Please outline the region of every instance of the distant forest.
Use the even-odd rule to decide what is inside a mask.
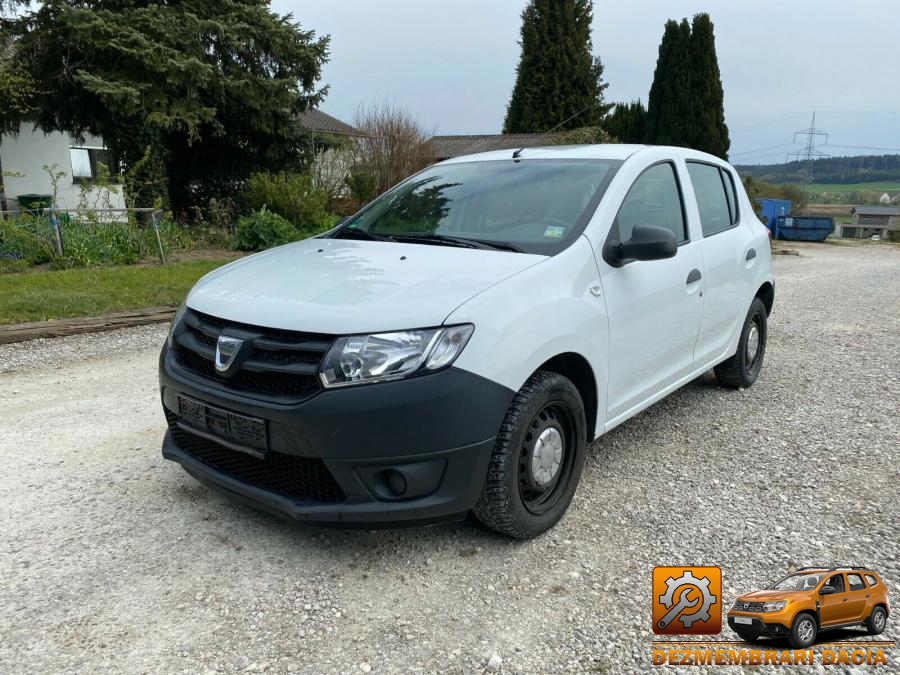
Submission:
[[[814,183],[837,184],[852,184],[879,181],[900,181],[900,154],[820,158],[813,161],[813,179]],[[802,183],[804,175],[805,162],[793,161],[787,163],[763,165],[736,165],[741,176],[751,176],[755,179],[770,183]]]

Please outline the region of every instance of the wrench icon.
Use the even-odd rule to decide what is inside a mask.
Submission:
[[[682,594],[680,599],[665,615],[657,624],[660,629],[665,629],[683,610],[694,607],[699,603],[701,598],[697,598],[691,603],[688,598],[692,591],[689,589]]]

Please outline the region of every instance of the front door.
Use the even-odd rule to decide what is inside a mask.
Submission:
[[[835,589],[834,593],[827,595],[819,595],[820,611],[820,622],[822,626],[842,624],[850,620],[847,618],[849,597],[846,591],[843,574],[833,574],[822,586],[830,586]]]
[[[674,164],[667,161],[650,166],[635,181],[622,203],[609,234],[610,240],[626,241],[636,225],[652,225],[672,229],[680,245],[674,258],[651,261],[634,261],[617,268],[606,265],[600,260],[603,290],[607,306],[610,336],[607,419],[609,424],[615,424],[664,389],[690,373],[694,365],[693,353],[702,313],[703,260],[699,242],[689,241],[683,202]]]

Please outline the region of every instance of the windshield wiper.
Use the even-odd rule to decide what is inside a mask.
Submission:
[[[331,238],[358,239],[376,241],[396,241],[393,237],[372,233],[362,229],[353,227],[343,227],[333,234]]]
[[[432,243],[438,245],[446,245],[466,248],[502,250],[521,252],[521,249],[505,242],[497,242],[457,237],[434,233],[436,234],[412,234],[394,235],[394,239],[401,241],[408,241],[426,243]]]

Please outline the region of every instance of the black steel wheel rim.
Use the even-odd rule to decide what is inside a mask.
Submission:
[[[574,451],[576,442],[574,417],[563,402],[555,401],[547,404],[537,413],[530,423],[523,439],[519,454],[518,471],[518,484],[520,497],[526,509],[537,516],[545,513],[558,503],[569,484],[574,464]],[[558,467],[549,481],[540,481],[533,470],[534,456],[540,437],[549,430],[553,430],[553,435],[558,434],[562,442],[562,452]]]

